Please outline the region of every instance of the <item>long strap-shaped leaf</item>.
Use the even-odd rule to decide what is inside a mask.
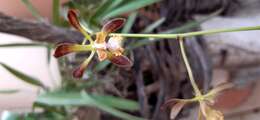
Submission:
[[[42,82],[39,82],[41,81],[37,79],[23,73],[3,63],[0,63],[0,65],[6,69],[8,71],[21,80],[32,85],[38,86],[44,88],[42,89],[46,89],[46,88]]]
[[[39,96],[38,97],[36,101],[39,103],[41,103],[53,106],[72,106],[70,105],[76,106],[80,106],[84,105],[98,108],[115,116],[128,120],[143,120],[142,118],[136,117],[126,113],[119,110],[117,109],[126,110],[135,110],[139,109],[138,103],[129,100],[118,98],[111,96],[97,95],[92,94],[88,94],[84,92],[83,93],[77,92],[67,92],[63,91],[65,92],[58,92],[46,93]]]
[[[103,18],[104,19],[108,19],[122,14],[133,11],[138,9],[152,4],[159,1],[160,0],[134,0],[130,2],[128,2],[128,3],[121,6],[117,8],[113,9],[114,10],[106,14]]]

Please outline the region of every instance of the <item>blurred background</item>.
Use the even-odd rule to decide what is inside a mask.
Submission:
[[[107,61],[99,62],[95,59],[86,71],[83,78],[79,80],[71,77],[71,71],[82,62],[89,53],[72,54],[59,60],[52,56],[55,45],[62,42],[79,43],[83,40],[83,36],[72,28],[67,23],[66,13],[69,8],[74,8],[80,11],[80,19],[83,25],[92,33],[99,31],[104,21],[117,17],[122,17],[127,19],[126,25],[118,32],[125,33],[180,33],[193,31],[235,27],[260,26],[260,0],[143,0],[66,0],[0,0],[0,7],[0,76],[0,110],[2,119],[27,117],[31,119],[41,118],[46,119],[64,119],[119,120],[121,113],[108,111],[105,107],[89,106],[80,103],[73,107],[75,101],[82,98],[74,97],[84,90],[90,94],[105,95],[94,98],[98,101],[104,99],[100,101],[101,105],[119,109],[129,114],[149,119],[160,120],[169,120],[169,111],[160,109],[161,105],[170,98],[191,98],[193,94],[180,54],[178,44],[175,40],[167,39],[162,40],[146,39],[130,39],[124,44],[128,55],[134,62],[134,66],[130,69],[124,69],[116,68]],[[186,43],[189,57],[196,80],[202,91],[206,91],[218,85],[228,82],[234,83],[236,87],[223,92],[218,98],[213,106],[223,112],[226,120],[258,120],[260,116],[259,110],[260,104],[260,96],[258,92],[260,88],[260,44],[259,37],[260,31],[247,31],[243,32],[225,33],[188,38]],[[181,120],[195,120],[197,115],[197,105],[186,106],[177,118]],[[122,109],[122,104],[109,102],[109,100],[119,101],[129,108]],[[57,108],[55,100],[62,101]],[[57,97],[51,93],[62,92]],[[44,98],[49,104],[41,103]],[[74,94],[65,94],[70,92]]]

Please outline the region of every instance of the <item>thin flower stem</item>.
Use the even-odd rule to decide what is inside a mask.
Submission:
[[[92,50],[90,55],[89,56],[86,60],[86,64],[89,64],[90,60],[92,59],[95,54],[95,50]]]
[[[230,32],[245,31],[260,30],[260,26],[254,26],[252,27],[244,27],[236,28],[220,29],[208,30],[202,31],[192,32],[176,34],[130,34],[114,33],[110,33],[109,36],[116,36],[129,37],[146,38],[172,38],[183,37],[181,38],[188,37],[203,35],[206,35],[219,33]]]
[[[87,39],[85,38],[82,43],[82,45],[85,45],[87,41]]]
[[[187,57],[184,45],[184,41],[182,37],[178,37],[178,39],[180,46],[181,52],[184,62],[185,65],[187,70],[190,81],[193,88],[195,92],[196,97],[197,96],[201,96],[202,94],[199,89],[194,79],[193,73]]]
[[[87,41],[87,39],[90,43],[91,44],[95,43],[94,42],[90,35],[83,29],[82,28],[80,29],[81,33],[85,36],[85,38],[82,43],[82,45],[85,45]]]

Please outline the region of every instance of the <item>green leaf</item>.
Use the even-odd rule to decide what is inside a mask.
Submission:
[[[195,20],[188,22],[185,24],[179,27],[171,29],[161,32],[161,34],[169,34],[178,33],[185,32],[193,28],[197,27],[203,23],[214,17],[218,15],[222,12],[222,9],[221,9],[217,11],[204,18],[203,18],[196,20]]]
[[[113,0],[107,0],[101,4],[97,9],[95,13],[95,15],[94,13],[90,19],[90,21],[92,24],[96,24],[100,21],[101,17],[101,15],[102,17],[107,10],[108,10],[109,6],[113,4]]]
[[[136,20],[137,16],[138,13],[136,12],[134,12],[130,14],[125,25],[124,26],[122,30],[122,33],[129,33],[129,32],[134,24],[135,20]]]
[[[59,12],[60,8],[60,4],[59,6],[60,0],[52,0],[52,20],[54,25],[58,25],[59,27],[60,23],[60,10]]]
[[[39,13],[36,8],[35,9],[29,0],[22,0],[22,1],[24,4],[34,17],[40,21],[43,21],[43,19]]]
[[[43,94],[39,96],[38,97],[36,101],[40,103],[43,103],[49,105],[56,105],[60,106],[65,105],[74,105],[78,106],[83,105],[89,105],[91,106],[96,104],[91,101],[85,100],[82,96],[80,92],[73,92],[57,91],[59,92],[54,92]],[[105,104],[109,106],[121,109],[128,110],[135,110],[139,109],[139,107],[138,103],[135,102],[130,100],[119,98],[111,96],[102,95],[92,94],[94,95],[90,95],[92,99],[96,100],[94,101],[99,101],[100,103]]]
[[[94,13],[90,19],[91,23],[97,24],[97,23],[101,22],[103,16],[104,16],[108,13],[112,11],[113,11],[113,9],[120,5],[124,0],[107,0],[101,4],[97,9],[95,13]]]
[[[93,71],[98,72],[106,68],[110,63],[111,62],[107,60],[103,60],[105,61],[100,62],[94,67]]]
[[[5,112],[2,112],[1,116],[1,120],[21,120],[21,116],[20,118],[19,114],[7,111],[3,111]]]
[[[3,63],[0,63],[0,65],[6,69],[8,71],[21,80],[32,85],[38,86],[44,88],[42,89],[46,89],[44,85],[37,79],[23,73],[17,70],[16,70],[13,68]]]
[[[159,2],[159,0],[133,0],[129,2],[128,2],[125,4],[119,7],[108,13],[103,17],[101,18],[105,19],[108,19],[122,14],[133,11],[138,9],[152,4],[156,2]]]
[[[126,0],[109,0],[112,1],[112,4],[108,6],[107,10],[104,12],[107,13],[113,11],[113,9],[114,9],[120,5],[121,3],[125,1]]]
[[[36,115],[35,115],[32,113],[28,113],[24,115],[23,120],[35,120],[37,118]]]
[[[114,107],[118,109],[127,110],[138,110],[139,108],[139,104],[136,102],[129,100],[116,97],[112,96],[96,95],[91,96],[97,101],[108,106]]]
[[[0,94],[13,94],[19,92],[19,90],[13,89],[11,90],[0,90]]]
[[[109,96],[99,95],[90,95],[86,93],[75,92],[71,92],[59,91],[61,92],[56,92],[48,93],[38,96],[38,97],[36,101],[40,103],[43,103],[48,105],[63,106],[84,106],[84,105],[92,107],[96,107],[104,111],[121,118],[129,120],[144,120],[141,118],[139,118],[126,113],[120,111],[114,108],[118,108],[126,110],[136,110],[138,107],[137,103],[136,103],[132,101],[118,98]]]
[[[51,45],[47,45],[46,47],[47,53],[47,63],[50,64],[51,56],[52,56],[51,51],[52,53],[51,49],[52,51],[52,46]]]
[[[79,19],[79,21],[81,25],[81,26],[85,31],[91,35],[94,35],[94,30],[91,29],[89,24],[83,19]]]
[[[43,94],[38,96],[36,102],[37,102],[49,105],[62,106],[73,105],[77,106],[84,105],[88,105],[90,106],[94,104],[90,101],[89,101],[82,99],[82,97],[80,93],[76,92],[52,92],[50,93]]]
[[[156,41],[158,41],[158,39],[148,40],[150,39],[141,39],[143,40],[139,40],[135,42],[131,43],[130,44],[127,48],[127,51],[132,50],[136,48],[150,44]]]
[[[144,29],[142,33],[148,33],[152,32],[155,28],[159,27],[165,20],[165,17],[164,17],[160,19],[151,24]]]
[[[44,109],[45,112],[49,112],[59,114],[59,116],[64,116],[67,114],[65,113],[67,112],[63,111],[57,107],[48,105],[42,103],[35,102],[33,103],[33,107],[32,107],[34,112],[35,108],[40,108]]]
[[[83,92],[82,95],[85,100],[88,100],[93,102],[95,107],[99,108],[100,109],[113,115],[123,119],[130,120],[143,120],[145,119],[141,118],[125,113],[114,108],[109,106],[106,104],[101,102],[89,95],[85,92]]]
[[[39,43],[11,43],[9,44],[0,44],[0,47],[33,47],[46,46],[45,44]]]

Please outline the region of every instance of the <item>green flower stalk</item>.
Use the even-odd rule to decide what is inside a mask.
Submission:
[[[195,92],[196,97],[197,96],[201,96],[202,94],[199,89],[197,85],[196,84],[193,74],[192,70],[190,65],[186,54],[184,45],[184,41],[182,37],[179,37],[178,39],[179,41],[181,52],[184,62],[185,65],[188,73],[189,79],[193,88]]]
[[[260,26],[252,26],[248,27],[242,27],[234,28],[218,29],[210,30],[200,31],[184,33],[174,34],[129,34],[115,33],[108,34],[111,36],[115,36],[115,35],[124,37],[139,38],[176,38],[180,37],[181,38],[197,36],[204,35],[216,34],[219,33],[232,32],[245,31],[260,30]]]

